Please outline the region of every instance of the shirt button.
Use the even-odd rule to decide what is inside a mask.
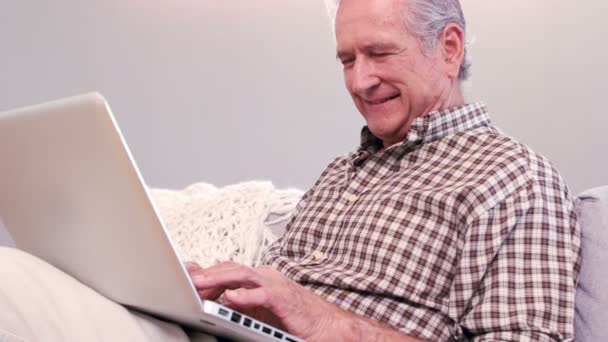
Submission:
[[[452,337],[454,341],[458,341],[463,340],[465,336],[464,335],[463,329],[458,325],[455,325],[452,329]]]
[[[356,201],[358,198],[358,196],[354,194],[349,193],[345,193],[347,194],[344,194],[344,198],[346,201],[351,203]]]
[[[319,261],[325,258],[325,254],[319,251],[314,251],[312,254],[312,260],[315,261]]]

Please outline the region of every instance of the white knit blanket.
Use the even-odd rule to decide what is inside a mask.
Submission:
[[[297,189],[278,190],[269,182],[260,182],[252,181],[219,188],[209,184],[199,183],[192,185],[181,191],[161,189],[152,189],[151,194],[156,206],[183,261],[195,261],[205,268],[222,261],[230,260],[247,265],[256,266],[260,259],[262,251],[282,234],[281,229],[289,219],[293,210],[303,193]]]

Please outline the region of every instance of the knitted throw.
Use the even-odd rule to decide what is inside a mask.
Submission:
[[[260,259],[262,251],[282,234],[282,230],[303,193],[296,189],[278,190],[269,182],[258,182],[252,181],[219,188],[209,184],[199,183],[192,185],[181,191],[154,189],[150,191],[153,200],[182,261],[196,261],[204,268],[222,261],[230,260],[250,266],[256,266]]]

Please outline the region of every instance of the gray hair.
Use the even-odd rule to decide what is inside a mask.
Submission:
[[[409,32],[415,35],[421,43],[424,48],[425,52],[429,52],[437,46],[441,34],[448,24],[453,23],[458,25],[466,32],[466,24],[459,0],[409,0],[408,12],[405,25]],[[471,64],[468,54],[467,44],[465,44],[463,61],[460,67],[458,78],[461,82],[469,79]],[[325,0],[329,15],[335,26],[335,18],[340,0]]]

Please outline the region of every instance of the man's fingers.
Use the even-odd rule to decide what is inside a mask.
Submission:
[[[235,263],[229,262],[222,263],[208,268],[203,268],[195,262],[185,262],[184,264],[187,270],[190,277],[196,285],[198,283],[197,279],[201,279],[208,275],[213,275],[224,272],[228,270],[235,269],[241,267],[245,267]]]
[[[250,308],[263,307],[263,308],[270,309],[272,305],[270,296],[265,288],[245,289],[240,289],[232,290],[228,290],[224,293],[224,297],[228,305],[232,305],[238,307],[246,308]]]
[[[227,261],[229,262],[223,262],[219,264],[203,269],[197,262],[193,261],[187,261],[183,263],[186,268],[189,272],[192,271],[196,271],[213,272],[214,270],[221,269],[227,269],[231,268],[242,267],[242,265],[233,262]]]
[[[202,267],[197,263],[192,261],[188,261],[183,263],[189,273],[193,271],[200,270],[202,270]]]
[[[203,299],[206,300],[216,300],[224,293],[225,289],[225,288],[221,287],[223,288],[217,288],[202,290],[198,291],[199,296]]]
[[[196,289],[202,299],[209,300],[217,300],[223,294],[225,290],[233,290],[241,288],[256,288],[262,285],[261,283],[264,277],[255,269],[232,262],[226,262],[204,269],[200,267],[197,263],[191,262],[186,262],[185,265]]]
[[[207,268],[203,268],[197,264],[193,265],[190,263],[185,264],[191,277],[198,276],[213,275],[218,273],[222,273],[229,270],[241,268],[245,266],[231,262],[225,262]]]
[[[256,270],[243,266],[238,267],[230,267],[212,272],[203,272],[192,275],[192,279],[195,286],[199,291],[214,288],[254,288],[260,286],[263,280]]]

